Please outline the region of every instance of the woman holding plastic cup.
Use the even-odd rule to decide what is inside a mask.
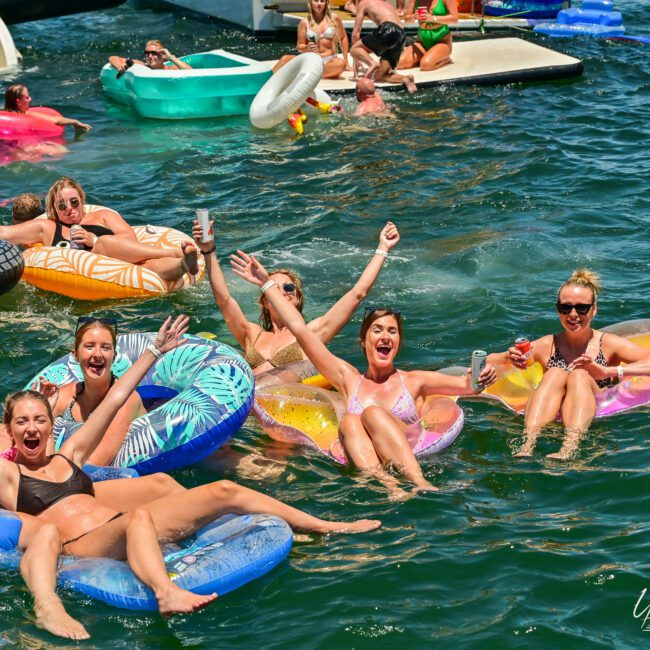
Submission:
[[[417,13],[417,19],[419,23],[418,35],[416,41],[404,49],[398,65],[398,69],[407,69],[419,66],[422,71],[433,71],[451,62],[452,40],[449,25],[458,23],[458,9],[456,0],[433,0],[428,8],[419,6]],[[416,0],[412,0],[407,14],[412,14]]]

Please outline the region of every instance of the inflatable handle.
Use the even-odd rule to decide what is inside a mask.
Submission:
[[[303,125],[307,120],[307,115],[303,113],[299,108],[296,113],[291,114],[288,119],[288,122],[291,127],[298,135],[302,135],[304,131]]]
[[[328,103],[326,102],[321,102],[311,96],[306,98],[306,102],[312,106],[318,109],[325,114],[331,114],[339,112],[342,112],[343,108],[339,102]]]

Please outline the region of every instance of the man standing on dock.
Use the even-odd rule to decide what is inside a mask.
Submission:
[[[358,5],[354,28],[352,34],[352,46],[350,53],[355,61],[355,66],[359,61],[368,66],[365,76],[379,82],[402,83],[410,93],[416,92],[417,88],[412,75],[401,75],[394,72],[396,68],[405,45],[406,35],[396,8],[385,0],[361,0]],[[373,32],[362,37],[361,32],[362,23],[366,16],[378,26]],[[379,64],[371,58],[371,53],[376,54],[380,59]]]

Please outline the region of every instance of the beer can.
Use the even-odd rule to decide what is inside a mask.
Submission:
[[[486,364],[487,352],[482,350],[476,350],[472,352],[471,369],[472,386],[474,390],[479,390],[481,387],[479,383],[479,377]]]
[[[83,244],[78,242],[74,241],[73,236],[76,231],[83,229],[81,225],[75,224],[70,227],[70,248],[75,249],[80,249],[84,248]]]
[[[210,226],[209,211],[208,209],[196,209],[196,218],[198,222],[202,229],[202,233],[201,242],[206,243],[211,241],[214,239],[212,230]]]
[[[519,350],[523,357],[527,367],[533,363],[532,354],[532,347],[528,339],[524,337],[520,337],[515,340],[515,347]]]

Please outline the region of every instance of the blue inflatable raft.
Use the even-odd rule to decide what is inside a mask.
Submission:
[[[250,367],[234,349],[220,342],[186,334],[181,344],[156,361],[137,388],[146,408],[151,408],[147,414],[134,420],[113,462],[112,466],[133,468],[140,474],[165,472],[197,462],[210,454],[226,442],[243,424],[252,406],[254,395],[254,380]],[[116,376],[121,376],[144,351],[156,335],[152,334],[126,334],[118,337],[116,358],[111,369]],[[27,384],[28,388],[39,384],[41,376],[53,383],[60,385],[84,380],[79,365],[71,353],[42,370]],[[61,422],[58,418],[54,427],[54,439],[57,452],[64,440],[80,427],[81,423]]]
[[[163,553],[168,573],[173,581],[181,587],[198,594],[207,595],[215,592],[221,596],[267,573],[287,557],[293,542],[293,532],[282,519],[268,515],[225,515],[202,529],[197,534],[177,545],[164,545]],[[60,560],[59,585],[114,606],[134,610],[157,610],[157,603],[153,593],[136,578],[126,562],[103,558],[79,558],[63,555]],[[0,569],[17,570],[21,557],[17,545],[22,523],[15,513],[0,509]]]

